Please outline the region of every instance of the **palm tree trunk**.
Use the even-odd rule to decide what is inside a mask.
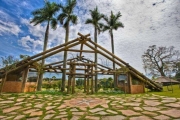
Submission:
[[[46,52],[48,42],[49,30],[49,20],[46,28],[45,36],[44,41],[43,53],[45,50]],[[42,84],[43,78],[43,73],[42,71],[39,75],[39,78],[37,87],[37,91],[41,91]],[[42,59],[41,69],[44,65],[45,61],[45,59]]]
[[[98,92],[98,88],[97,84],[98,78],[98,74],[96,74],[95,77],[95,92]],[[94,37],[95,39],[95,43],[97,43],[97,28],[95,27]],[[95,61],[96,65],[95,66],[95,70],[97,70],[97,52],[95,52]],[[97,49],[97,46],[94,47]]]
[[[110,30],[111,42],[112,48],[112,52],[114,55],[114,45],[113,32],[114,31]],[[116,82],[117,84],[116,79],[116,74],[115,72],[113,76],[114,78],[114,88],[118,86],[117,85]],[[113,61],[113,68],[115,71],[115,63]],[[114,56],[113,59],[114,61]]]
[[[61,90],[62,92],[65,91],[65,87],[66,77],[66,70],[63,70],[62,79],[62,85]],[[68,42],[69,36],[69,21],[68,24],[66,28],[65,42],[66,44]],[[66,68],[67,55],[67,51],[64,51],[64,55],[63,68]]]

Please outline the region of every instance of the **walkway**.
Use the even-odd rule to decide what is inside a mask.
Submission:
[[[85,119],[96,120],[125,120],[123,119],[130,120],[149,120],[153,119],[157,120],[161,119],[162,120],[176,119],[180,118],[180,98],[176,99],[177,98],[172,98],[147,94],[143,95],[132,95],[125,97],[124,95],[118,96],[107,96],[101,95],[97,96],[93,95],[89,96],[78,96],[74,97],[70,96],[63,96],[41,95],[19,94],[3,94],[0,98],[0,119],[3,120],[15,119],[18,120],[22,119],[31,120],[37,120],[41,119],[46,120],[50,119],[53,120],[59,119],[66,120],[70,119],[71,120]]]

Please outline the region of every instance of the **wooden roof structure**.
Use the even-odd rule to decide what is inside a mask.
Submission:
[[[154,82],[161,83],[178,83],[176,84],[180,83],[180,82],[169,78],[164,76],[162,76],[154,80]]]
[[[115,63],[119,68],[123,68],[124,67],[128,68],[128,72],[129,72],[138,78],[151,88],[155,90],[161,91],[162,89],[163,88],[145,76],[127,63],[101,46],[94,42],[89,38],[90,34],[84,35],[83,35],[80,33],[78,33],[79,37],[66,43],[59,45],[53,48],[49,49],[44,52],[42,52],[33,56],[27,58],[17,63],[16,67],[15,68],[10,70],[3,74],[5,76],[4,77],[8,74],[14,72],[19,71],[28,67],[29,66],[31,67],[30,71],[32,71],[36,70],[36,66],[38,65],[38,61],[49,57],[61,52],[67,51],[79,53],[79,54],[76,58],[68,59],[67,62],[68,65],[73,64],[77,64],[75,65],[81,66],[86,65],[84,66],[93,65],[91,66],[96,65],[96,63],[82,56],[84,55],[81,54],[86,53],[96,53],[100,54],[109,60]],[[67,72],[67,76],[69,74],[74,74],[70,72],[70,69],[66,68],[62,68],[63,66],[63,61],[58,61],[60,62],[49,63],[51,64],[46,64],[43,69],[44,71],[48,72],[52,72],[61,73],[63,69],[64,70],[69,70],[69,72]],[[119,69],[114,70],[111,68],[98,63],[97,64],[97,70],[93,70],[91,74],[113,74],[119,71],[117,70]],[[86,46],[90,48],[92,50],[85,50],[84,51],[83,46]],[[87,70],[86,66],[85,68],[76,68],[76,70]],[[80,45],[80,49],[73,49],[74,46],[78,46],[76,45]],[[78,76],[76,72],[77,77],[79,76],[83,77],[83,74],[80,74],[80,72]],[[86,75],[85,73],[84,76]]]

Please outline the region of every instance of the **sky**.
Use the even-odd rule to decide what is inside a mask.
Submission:
[[[77,33],[79,32],[83,34],[91,33],[91,39],[93,40],[94,29],[92,25],[85,24],[86,19],[91,17],[90,16],[89,10],[93,10],[97,5],[99,11],[105,15],[109,16],[111,11],[116,14],[119,10],[122,15],[120,21],[124,24],[124,28],[120,28],[116,31],[113,31],[114,35],[115,47],[115,55],[122,59],[141,72],[145,74],[143,67],[143,63],[141,57],[150,45],[164,46],[168,47],[170,46],[174,46],[176,50],[180,50],[180,0],[77,0],[77,4],[74,10],[74,14],[78,16],[78,21],[77,25],[70,25],[70,40],[74,39],[78,37]],[[11,55],[18,58],[20,54],[27,55],[31,56],[36,54],[42,52],[44,36],[46,25],[45,23],[35,26],[29,22],[33,17],[31,12],[39,8],[42,8],[44,4],[44,0],[0,0],[0,57]],[[59,24],[56,30],[50,29],[48,45],[48,49],[58,45],[64,43],[65,29]],[[103,32],[98,35],[98,44],[107,49],[111,52],[111,47],[110,45],[111,41],[110,36],[108,32]],[[62,54],[59,54],[47,59],[47,63],[51,61],[55,61],[54,62],[62,60]],[[98,62],[107,66],[111,65],[111,63],[100,60]],[[63,3],[66,1],[64,0],[49,0],[50,2]],[[87,53],[86,57],[92,58],[93,55],[88,55]],[[70,53],[68,57],[71,57]]]

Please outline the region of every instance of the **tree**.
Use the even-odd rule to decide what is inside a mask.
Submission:
[[[24,55],[20,54],[20,59],[24,60],[28,58],[29,57],[31,56],[27,55]]]
[[[92,19],[87,19],[85,23],[86,24],[92,24],[94,27],[94,40],[96,44],[97,42],[97,33],[100,33],[102,25],[103,24],[99,22],[103,17],[104,15],[100,13],[99,12],[97,6],[94,10],[90,10],[91,18]],[[99,91],[98,90],[97,82],[98,78],[96,74],[95,79],[95,92]],[[97,64],[97,53],[95,53],[95,63]],[[95,66],[95,70],[97,70],[97,65]],[[97,49],[97,46],[94,47]]]
[[[112,52],[114,55],[114,41],[113,34],[113,30],[116,30],[121,27],[122,28],[124,28],[124,26],[119,20],[120,17],[122,16],[120,12],[118,12],[115,16],[111,10],[111,14],[109,18],[106,16],[103,17],[106,23],[106,25],[103,25],[103,31],[109,31],[109,32],[111,39]],[[115,71],[115,64],[113,61],[113,68]],[[114,75],[114,80],[115,78],[115,73]],[[116,88],[116,83],[115,86]]]
[[[53,76],[52,78],[53,82],[56,78],[56,76]]]
[[[77,24],[77,20],[78,20],[76,15],[73,14],[73,9],[75,8],[76,4],[76,0],[68,0],[67,3],[68,4],[64,6],[60,4],[60,8],[62,9],[62,13],[59,14],[57,18],[60,22],[60,24],[62,24],[66,31],[65,36],[65,43],[67,43],[69,38],[69,30],[70,22],[74,23],[72,24]],[[66,72],[66,70],[63,70],[62,79],[62,86],[61,91],[63,92],[65,89]],[[66,68],[67,55],[67,51],[64,51],[64,57],[63,68]]]
[[[49,28],[49,27],[51,23],[51,27],[54,29],[56,28],[57,22],[55,18],[54,17],[55,13],[59,10],[59,8],[57,4],[53,2],[51,3],[46,1],[44,7],[36,10],[32,12],[32,14],[34,17],[30,22],[30,23],[34,23],[34,27],[35,26],[42,23],[46,22],[47,24],[45,34],[44,41],[43,52],[46,51],[48,42]],[[38,85],[37,90],[40,91],[41,89],[42,84],[43,74],[40,74],[38,82]],[[41,65],[43,66],[45,62],[44,58],[42,61],[42,64]]]
[[[173,46],[167,47],[158,47],[155,45],[151,45],[153,46],[148,46],[150,47],[146,50],[142,56],[143,64],[145,71],[150,74],[154,76],[167,76],[169,72],[175,71],[173,70],[176,69],[176,63],[179,62],[180,58],[179,57],[180,54],[179,51],[176,50],[175,51]]]
[[[16,63],[20,60],[18,59],[13,56],[9,55],[10,56],[5,57],[7,56],[3,57],[1,57],[2,65],[3,71],[4,69],[6,73],[7,71],[16,67]]]
[[[7,75],[9,70],[16,68],[16,64],[19,60],[14,57],[10,55],[6,57],[1,57],[2,63],[2,69],[0,69],[0,71],[4,74],[0,74],[0,78],[3,78],[4,76],[4,78],[1,83],[0,86],[0,95],[2,92],[2,88],[3,90],[4,83],[6,80]]]
[[[180,80],[180,62],[177,62],[176,65],[176,70],[175,68],[176,71],[175,78],[179,80]]]

